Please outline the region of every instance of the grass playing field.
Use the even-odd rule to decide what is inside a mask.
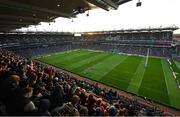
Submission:
[[[125,91],[130,92],[139,96],[146,97],[150,99],[165,105],[173,107],[180,110],[180,90],[177,85],[172,73],[169,67],[169,63],[165,59],[153,58],[149,58],[147,68],[145,65],[146,58],[137,56],[131,56],[115,54],[107,52],[98,52],[83,50],[74,51],[54,54],[48,56],[44,56],[38,59],[39,61],[44,62],[50,64],[59,68],[63,68],[64,69],[80,75],[117,88]],[[180,63],[175,62],[179,71],[180,71]]]

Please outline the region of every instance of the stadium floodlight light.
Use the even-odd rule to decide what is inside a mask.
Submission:
[[[142,4],[143,3],[139,0],[138,1],[136,5],[138,7],[140,7]]]
[[[81,37],[83,35],[80,33],[74,33],[74,37]]]

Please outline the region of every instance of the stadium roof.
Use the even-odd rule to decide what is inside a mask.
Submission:
[[[174,31],[180,28],[177,28],[179,27],[173,26],[171,27],[167,27],[153,28],[148,28],[134,29],[129,29],[123,30],[125,29],[120,30],[116,30],[102,31],[96,31],[92,32],[94,31],[90,32],[82,32],[86,34],[91,33],[91,34],[94,33],[98,34],[102,34],[109,33],[107,34],[112,33],[134,33],[138,32],[136,33],[145,32],[161,32],[170,31]]]
[[[110,34],[125,33],[137,33],[150,32],[154,33],[152,32],[172,32],[180,28],[177,28],[179,27],[173,26],[171,27],[167,27],[153,28],[149,28],[133,29],[129,29],[123,30],[125,29],[119,30],[115,30],[101,31],[97,31],[81,32],[57,32],[53,31],[55,32],[41,31],[29,31],[27,32],[23,31],[23,32],[13,30],[15,31],[12,31],[8,32],[2,33],[4,32],[0,33],[0,35],[3,34],[17,34],[21,35],[25,34],[25,35],[27,34],[32,35],[30,34],[35,35],[60,35],[58,34],[63,35],[69,35],[80,34],[87,35],[102,34]],[[177,35],[176,36],[177,38]]]
[[[101,8],[108,11],[108,10],[113,9],[117,9],[119,5],[130,1],[132,0],[0,0],[0,31],[3,32],[7,31],[24,27],[28,27],[30,25],[36,25],[40,23],[41,22],[53,22],[55,18],[60,17],[71,18],[76,17],[77,14],[83,13],[88,10],[90,10],[96,8]]]

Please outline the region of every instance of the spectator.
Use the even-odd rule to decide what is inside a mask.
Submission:
[[[90,94],[88,98],[88,102],[87,106],[88,110],[88,115],[90,116],[94,116],[95,114],[95,109],[94,108],[95,104],[95,100],[92,94]]]
[[[41,99],[40,102],[38,109],[37,115],[42,116],[51,116],[50,111],[49,113],[50,105],[50,101],[47,99]]]
[[[88,116],[88,111],[87,107],[83,106],[82,105],[79,111],[81,117],[82,116]]]
[[[51,108],[56,108],[54,107],[62,106],[64,102],[63,96],[64,98],[64,93],[63,88],[58,84],[60,83],[55,83],[55,88],[52,93],[51,96],[51,100],[52,104]]]
[[[104,107],[102,105],[102,99],[100,98],[98,98],[96,102],[96,116],[103,116],[104,114]]]
[[[87,99],[86,101],[87,97],[86,94],[84,93],[86,93],[85,89],[82,89],[81,92],[80,97],[81,101],[81,105],[85,106]]]

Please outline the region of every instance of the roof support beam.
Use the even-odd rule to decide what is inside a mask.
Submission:
[[[127,2],[131,1],[133,0],[120,0],[116,3],[119,5],[123,4]]]
[[[95,0],[86,0],[89,2],[94,5],[96,5],[96,6],[101,8],[107,11],[109,11],[108,7],[106,5],[102,4]]]
[[[103,1],[111,7],[115,9],[118,9],[118,5],[111,0],[101,0]]]

